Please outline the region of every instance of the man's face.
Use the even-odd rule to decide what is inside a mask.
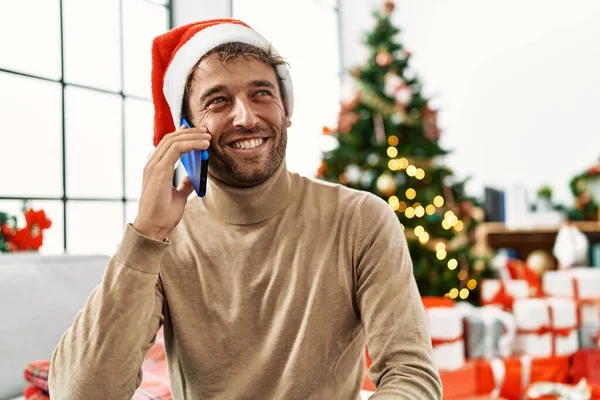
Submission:
[[[211,141],[209,171],[212,176],[230,185],[238,187],[249,187],[262,183],[272,175],[285,158],[287,139],[287,129],[290,125],[280,94],[275,71],[272,66],[257,60],[247,60],[242,57],[223,63],[213,54],[201,61],[194,73],[191,89],[188,95],[191,118],[194,126],[207,128],[212,137]]]

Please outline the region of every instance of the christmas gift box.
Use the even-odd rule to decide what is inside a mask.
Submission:
[[[510,400],[521,400],[525,389],[532,383],[541,381],[545,382],[568,383],[569,374],[570,356],[560,356],[544,358],[535,358],[526,355],[519,357],[515,356],[503,359],[483,360],[477,360],[478,393],[488,395],[490,399],[496,399],[500,396]]]
[[[477,396],[479,394],[478,389],[478,367],[475,361],[467,361],[461,368],[450,371],[440,371],[440,377],[442,381],[443,395],[443,400],[462,400],[468,398]]]
[[[426,296],[422,296],[421,299],[423,304],[425,308],[442,307],[456,307],[456,302],[452,299],[448,297]]]
[[[483,358],[490,359],[500,357],[508,357],[511,352],[516,334],[516,323],[514,317],[511,313],[502,310],[495,306],[486,306],[482,307],[470,307],[464,314],[464,330],[465,336],[466,358],[471,359]]]
[[[556,271],[548,271],[542,275],[542,284],[544,293],[548,296],[572,298],[576,303],[577,307],[577,318],[579,342],[580,348],[593,348],[598,347],[598,333],[600,329],[600,269],[582,267]]]
[[[518,354],[526,354],[535,357],[549,357],[555,355],[571,355],[578,350],[577,321],[576,312],[577,308],[575,303],[572,299],[564,298],[549,298],[539,299],[520,299],[515,301],[513,305],[513,312],[517,326],[517,334],[514,349]]]
[[[600,349],[581,349],[572,356],[571,365],[569,373],[572,382],[576,382],[583,378],[596,386],[600,387]]]
[[[529,298],[529,286],[526,280],[521,280],[517,279],[511,280],[489,279],[483,279],[480,285],[480,299],[482,305],[495,305],[507,310],[511,310],[514,300],[520,298]]]
[[[463,311],[456,307],[432,307],[426,309],[434,354],[435,360],[439,370],[456,370],[460,368],[464,365],[465,361],[464,335],[463,328]]]
[[[600,388],[594,385],[589,383],[584,379],[581,379],[577,384],[569,384],[549,382],[540,382],[532,384],[526,389],[523,399],[526,400],[600,400]]]

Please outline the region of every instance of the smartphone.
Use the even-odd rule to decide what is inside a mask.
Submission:
[[[198,150],[192,150],[189,152],[185,153],[180,156],[180,160],[186,170],[195,191],[199,197],[205,197],[207,185],[208,167],[209,155],[208,150],[196,151]],[[182,118],[181,125],[182,125],[189,129],[191,126],[185,118]]]

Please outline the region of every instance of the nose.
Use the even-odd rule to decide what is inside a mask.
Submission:
[[[237,100],[235,106],[233,110],[233,125],[237,127],[243,127],[249,129],[255,127],[259,122],[259,120],[252,109],[248,101],[242,100]]]

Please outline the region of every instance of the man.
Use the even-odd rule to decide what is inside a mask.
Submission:
[[[153,42],[153,96],[155,107],[155,151],[146,166],[137,218],[128,226],[119,249],[111,259],[103,279],[60,342],[52,357],[50,392],[53,399],[129,399],[141,382],[140,366],[159,329],[163,325],[173,395],[175,399],[357,399],[362,381],[366,343],[373,361],[370,373],[378,389],[373,398],[420,400],[441,398],[441,384],[434,364],[426,317],[412,273],[412,265],[399,221],[385,202],[371,194],[305,178],[287,171],[284,161],[288,128],[293,109],[293,91],[286,64],[266,40],[241,21],[225,19],[200,22],[173,29]],[[210,148],[210,178],[206,197],[196,196],[188,179],[172,188],[173,166],[183,152]],[[191,129],[179,128],[182,115],[190,122]]]

